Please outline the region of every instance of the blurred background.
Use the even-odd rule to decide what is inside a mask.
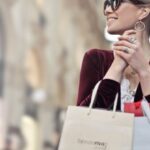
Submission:
[[[89,49],[94,48],[110,49],[112,39],[116,39],[105,32],[105,19],[103,13],[103,0],[0,0],[0,150],[57,150],[58,145],[66,110],[68,105],[76,105],[80,70],[84,53]]]

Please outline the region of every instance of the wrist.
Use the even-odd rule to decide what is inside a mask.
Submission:
[[[116,71],[121,74],[123,74],[124,71],[127,66],[127,65],[124,64],[124,65],[119,64],[114,61],[112,64],[112,69],[113,67],[114,71]]]

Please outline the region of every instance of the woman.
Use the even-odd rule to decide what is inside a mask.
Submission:
[[[90,102],[91,98],[91,94],[94,87],[96,83],[100,80],[102,80],[98,90],[97,96],[97,100],[95,102],[94,107],[112,109],[113,103],[117,92],[119,92],[119,99],[117,109],[124,111],[124,103],[127,102],[139,101],[143,98],[146,98],[150,103],[150,64],[149,66],[150,58],[150,45],[149,41],[150,33],[150,0],[106,0],[104,3],[104,14],[107,19],[107,29],[110,34],[119,34],[120,36],[117,42],[113,46],[113,51],[109,51],[96,49],[89,50],[85,55],[83,60],[81,72],[80,77],[79,90],[77,104],[79,106],[88,106]]]

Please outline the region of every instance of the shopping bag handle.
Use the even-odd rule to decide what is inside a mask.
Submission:
[[[92,114],[91,113],[92,108],[96,99],[98,89],[101,82],[101,81],[102,80],[98,81],[94,88],[92,93],[91,100],[89,107],[88,115]],[[117,108],[118,98],[118,94],[117,92],[115,99],[113,107],[113,116],[111,117],[115,117],[115,113]]]
[[[143,112],[147,118],[150,123],[150,109],[149,104],[145,98],[145,96],[141,102],[141,104]]]

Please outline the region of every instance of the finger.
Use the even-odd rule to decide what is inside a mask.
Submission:
[[[128,47],[132,49],[137,50],[137,45],[135,44],[130,43],[127,41],[126,41],[122,40],[124,41],[119,41],[115,43],[114,42],[114,46],[119,46]]]
[[[123,34],[123,35],[127,35],[136,34],[136,30],[126,30]]]
[[[121,36],[117,39],[121,40],[125,40],[129,41],[130,37],[126,35],[122,35],[124,36]]]
[[[121,51],[127,54],[133,54],[134,52],[134,50],[124,46],[115,46],[112,48],[116,51]]]
[[[133,44],[134,44],[138,41],[137,40],[134,36],[121,36],[117,39],[121,40],[125,40]]]

